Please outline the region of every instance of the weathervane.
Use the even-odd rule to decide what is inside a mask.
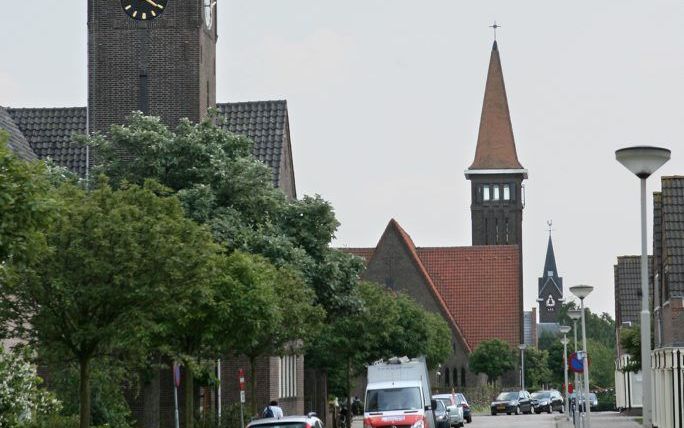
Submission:
[[[553,224],[552,220],[548,220],[547,223],[548,227],[548,231],[551,236],[552,230],[553,232],[552,225]]]
[[[497,25],[496,21],[493,22],[495,23],[491,26],[488,26],[493,29],[494,33],[494,41],[496,41],[496,30],[499,28],[501,28],[501,25]]]

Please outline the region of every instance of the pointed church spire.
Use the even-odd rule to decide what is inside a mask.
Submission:
[[[549,234],[548,244],[547,249],[546,258],[544,267],[544,271],[541,277],[558,277],[558,275],[555,258],[551,234]]]
[[[495,40],[492,47],[483,105],[475,158],[469,170],[479,170],[483,169],[494,170],[523,170],[522,166],[518,160],[516,150],[511,121],[497,42]]]

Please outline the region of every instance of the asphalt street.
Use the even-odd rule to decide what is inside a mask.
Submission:
[[[543,414],[519,415],[499,415],[495,416],[487,415],[474,415],[472,424],[466,424],[465,428],[534,428],[556,428],[555,419],[558,414],[551,414],[541,413]]]

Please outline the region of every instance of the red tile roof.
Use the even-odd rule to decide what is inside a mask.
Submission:
[[[475,157],[470,169],[523,169],[518,160],[502,70],[497,43],[493,44],[485,90]]]
[[[463,331],[469,344],[474,348],[482,341],[493,338],[500,338],[515,347],[520,343],[520,309],[518,305],[520,290],[519,252],[517,246],[473,246],[462,247],[417,248],[417,253],[454,318]]]
[[[519,254],[517,246],[429,247],[416,247],[409,235],[393,218],[386,228],[395,228],[407,247],[415,265],[424,277],[445,317],[457,334],[463,338],[467,350],[471,351],[483,340],[498,338],[508,342],[513,348],[521,342],[519,337],[521,316],[518,304],[521,290],[519,286],[520,276]],[[365,258],[367,265],[375,252],[376,248],[341,248],[341,250]],[[383,245],[381,239],[377,246]]]

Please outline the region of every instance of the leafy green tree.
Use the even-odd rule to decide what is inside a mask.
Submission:
[[[608,347],[614,349],[616,344],[615,327],[615,322],[608,313],[596,314],[592,312],[590,308],[585,307],[585,320],[587,337],[599,341]],[[562,305],[559,311],[559,323],[564,325],[573,326],[573,322],[566,313],[571,309],[579,309],[579,306],[574,302],[571,301]],[[577,337],[581,339],[581,327],[579,320],[578,327],[580,333]]]
[[[588,339],[587,344],[590,361],[590,381],[592,385],[604,388],[609,388],[614,387],[615,365],[615,355],[614,350],[598,340],[592,339]]]
[[[30,361],[28,350],[16,348],[7,352],[0,344],[0,426],[10,428],[22,426],[24,422],[33,418],[57,413],[61,407],[61,403],[50,393],[39,387],[43,380],[37,376],[36,370]]]
[[[15,263],[21,262],[38,254],[43,247],[43,238],[40,232],[49,222],[52,216],[55,202],[49,195],[49,183],[46,177],[44,165],[38,162],[26,162],[16,157],[7,147],[8,135],[4,130],[0,129],[0,267],[0,274],[7,261],[11,259]]]
[[[637,372],[641,370],[641,344],[640,327],[639,324],[631,327],[621,327],[620,336],[620,345],[622,349],[630,358],[629,362],[623,369],[624,372]]]
[[[509,344],[499,339],[491,339],[480,343],[470,355],[469,364],[470,369],[476,373],[483,373],[487,375],[487,380],[489,384],[495,384],[498,379],[505,373],[515,368],[516,356],[515,352],[510,348]]]
[[[88,192],[72,184],[61,185],[54,193],[61,203],[55,219],[45,231],[48,250],[29,267],[21,270],[14,280],[5,284],[0,303],[0,314],[5,322],[14,321],[18,333],[41,346],[58,360],[73,359],[79,364],[80,392],[80,426],[88,428],[91,418],[90,368],[94,358],[119,351],[122,358],[132,350],[139,349],[152,328],[148,330],[155,311],[167,309],[177,295],[183,296],[204,282],[208,264],[216,250],[207,231],[185,217],[177,198],[157,196],[151,189],[132,186],[115,191],[103,182],[95,190]]]
[[[230,286],[223,287],[220,291],[223,295],[221,301],[231,302],[232,307],[229,316],[224,319],[223,333],[232,339],[224,345],[224,351],[249,357],[251,371],[250,394],[251,409],[255,412],[257,408],[256,397],[257,381],[256,372],[256,359],[261,356],[299,352],[299,341],[308,339],[318,327],[324,316],[322,308],[313,304],[315,296],[298,275],[284,268],[276,268],[264,258],[239,252],[235,252],[229,257],[223,271]]]
[[[526,383],[530,388],[535,387],[540,389],[551,382],[552,378],[552,374],[549,365],[549,353],[545,350],[540,350],[535,347],[529,347],[524,351],[525,365],[525,377]]]

